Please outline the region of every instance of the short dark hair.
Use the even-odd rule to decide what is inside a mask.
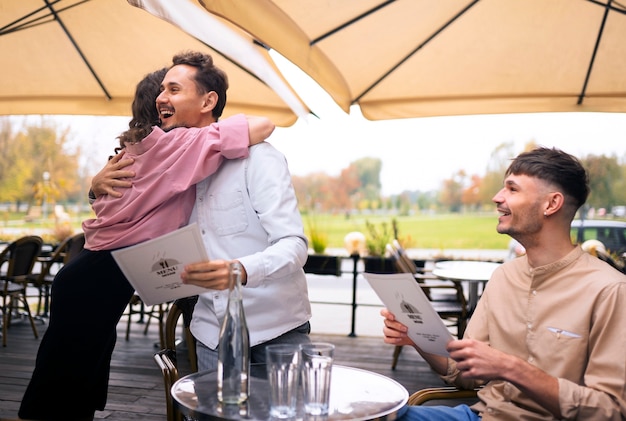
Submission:
[[[216,92],[218,99],[217,103],[212,112],[213,117],[217,120],[222,115],[226,102],[227,97],[226,92],[228,88],[228,79],[226,73],[215,65],[211,56],[200,52],[188,51],[177,54],[173,58],[173,66],[178,65],[187,65],[197,68],[195,79],[199,94],[204,94],[211,91]]]
[[[152,127],[160,125],[160,119],[156,104],[156,99],[160,93],[160,87],[168,68],[163,68],[148,74],[137,84],[134,99],[132,105],[132,118],[129,123],[129,129],[119,136],[120,147],[124,149],[125,143],[137,143],[152,132]]]
[[[530,151],[522,153],[515,158],[507,170],[505,176],[512,175],[525,175],[541,179],[559,187],[564,195],[568,196],[574,202],[569,204],[574,208],[572,213],[575,215],[576,210],[582,206],[586,201],[590,192],[588,174],[580,161],[575,157],[556,148],[539,147]]]

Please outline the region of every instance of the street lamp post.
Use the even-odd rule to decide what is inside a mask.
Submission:
[[[43,179],[43,188],[42,209],[42,213],[44,222],[47,218],[47,192],[49,184],[50,178],[50,174],[48,171],[44,171],[42,175]]]

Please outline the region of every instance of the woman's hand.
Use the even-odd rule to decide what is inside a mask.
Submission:
[[[115,188],[121,188],[123,189],[132,187],[132,181],[126,179],[135,177],[135,172],[130,170],[124,170],[122,169],[134,163],[134,159],[130,158],[124,159],[124,150],[110,159],[102,170],[93,177],[91,188],[96,197],[104,195],[109,195],[116,198],[122,197],[123,192],[115,190]]]

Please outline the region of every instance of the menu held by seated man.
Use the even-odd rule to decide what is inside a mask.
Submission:
[[[396,319],[408,327],[408,335],[419,348],[428,353],[449,356],[445,345],[454,338],[433,307],[430,301],[412,274],[408,273],[385,274],[363,273],[364,276],[388,310],[394,314]]]

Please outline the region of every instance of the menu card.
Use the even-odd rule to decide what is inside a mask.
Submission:
[[[364,276],[389,311],[395,315],[396,319],[408,327],[408,335],[416,344],[423,351],[444,356],[450,356],[446,350],[446,345],[453,337],[416,280],[411,273],[382,274],[364,273]]]
[[[208,260],[207,254],[203,244],[197,224],[194,223],[154,239],[129,247],[113,251],[112,254],[118,265],[130,283],[146,305],[152,305],[172,301],[176,299],[200,294],[208,290],[194,285],[183,284],[180,275],[187,264]]]

